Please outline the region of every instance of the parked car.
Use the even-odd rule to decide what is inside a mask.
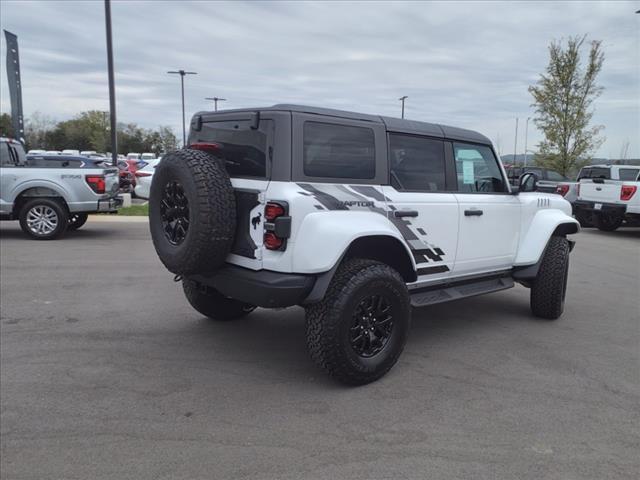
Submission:
[[[44,154],[45,152],[45,150],[34,149],[27,151],[27,155],[31,155]]]
[[[135,193],[138,198],[148,199],[150,194],[150,189],[156,167],[160,163],[160,159],[154,159],[152,160],[148,160],[145,166],[135,172],[136,182],[135,189]]]
[[[398,360],[409,332],[411,309],[505,289],[518,282],[531,289],[530,304],[534,316],[556,320],[563,312],[572,242],[566,235],[580,231],[568,202],[556,194],[538,193],[535,176],[525,172],[517,188],[512,188],[489,139],[477,132],[436,124],[304,106],[278,105],[270,108],[198,113],[192,118],[188,147],[165,155],[154,173],[149,202],[150,230],[154,246],[163,264],[181,280],[186,298],[198,312],[215,320],[230,320],[249,315],[257,306],[273,308],[301,305],[306,309],[306,335],[311,357],[333,377],[348,384],[370,383],[386,374]]]
[[[129,160],[138,160],[140,159],[140,155],[139,153],[135,153],[131,152],[127,154],[126,159]]]
[[[21,144],[14,140],[0,137],[0,220],[19,220],[23,232],[35,239],[44,240],[59,238],[67,231],[80,228],[86,221],[89,213],[117,211],[122,199],[117,198],[118,188],[117,170],[113,168],[83,168],[72,164],[56,168],[37,164],[45,160],[37,160],[35,165],[29,162]]]
[[[123,160],[118,161],[119,177],[120,187],[120,191],[124,193],[133,193],[136,185],[136,179],[134,175],[129,168],[129,164]]]
[[[89,150],[90,151],[81,151],[80,154],[82,156],[88,156],[92,155],[97,154],[97,153],[98,152]]]
[[[640,171],[640,166],[626,165],[593,165],[584,167],[579,172],[575,182],[562,182],[557,185],[556,193],[561,195],[572,204],[575,217],[583,227],[595,226],[595,219],[592,211],[583,208],[576,210],[575,205],[576,200],[578,200],[580,192],[580,181],[583,179],[590,179],[594,178],[608,180],[615,180],[619,181],[628,180],[634,180]]]
[[[54,150],[52,151],[45,151],[44,154],[45,155],[51,156],[56,155],[61,155],[61,151]]]
[[[103,158],[96,159],[82,156],[60,155],[37,155],[27,154],[27,165],[31,167],[37,166],[43,168],[64,168],[68,167],[77,168],[104,168],[107,166]]]
[[[519,179],[524,173],[530,172],[535,174],[538,178],[537,184],[538,188],[538,191],[546,193],[556,193],[557,188],[559,183],[571,181],[570,179],[553,170],[540,167],[536,167],[504,166],[511,185],[514,186],[518,185]]]
[[[578,187],[579,194],[574,203],[575,218],[588,217],[602,231],[613,231],[622,226],[640,226],[640,196],[637,192],[640,187],[640,166],[613,165],[606,169],[600,167],[595,171],[590,171],[588,176],[581,177]]]
[[[156,159],[158,157],[153,153],[142,153],[140,157],[140,159],[145,161],[152,160]]]
[[[80,156],[80,152],[79,150],[71,149],[64,149],[61,153],[62,155],[79,156]]]

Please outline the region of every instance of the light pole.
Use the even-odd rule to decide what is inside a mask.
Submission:
[[[104,0],[105,10],[106,37],[107,49],[109,97],[110,107],[111,148],[112,152],[112,162],[114,167],[117,166],[118,159],[117,142],[116,117],[115,85],[114,76],[114,68],[112,42],[111,17],[110,0]]]
[[[182,70],[176,71],[168,71],[167,74],[179,74],[181,78],[181,87],[182,109],[182,115],[183,137],[183,149],[186,144],[186,138],[185,115],[184,92],[184,77],[187,75],[194,75],[198,72],[193,72]]]
[[[225,98],[215,97],[206,97],[205,100],[213,100],[214,102],[214,111],[217,112],[218,110],[218,102],[226,101],[226,99]]]
[[[518,127],[519,119],[520,118],[516,117],[515,130],[514,149],[514,157],[513,162],[514,160],[514,166],[517,162],[517,147]]]
[[[528,125],[530,118],[531,117],[527,117],[526,119],[525,136],[524,155],[524,167],[528,166],[527,165],[527,150],[528,130]]]
[[[399,99],[402,103],[401,118],[403,118],[404,120],[405,104],[405,100],[409,97],[405,95],[405,96],[400,97]]]

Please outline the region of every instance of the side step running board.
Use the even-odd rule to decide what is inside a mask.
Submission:
[[[410,293],[411,305],[414,307],[421,307],[460,299],[503,290],[513,287],[514,283],[513,279],[509,277],[498,277],[500,278],[480,279],[471,283],[466,283],[458,285],[417,289]]]

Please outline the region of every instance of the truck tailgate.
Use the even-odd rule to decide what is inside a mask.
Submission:
[[[620,203],[620,198],[621,184],[610,182],[606,183],[580,182],[580,193],[579,198],[582,200],[606,203]]]

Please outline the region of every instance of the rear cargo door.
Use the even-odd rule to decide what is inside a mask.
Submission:
[[[274,133],[275,129],[274,120],[266,116],[259,117],[251,112],[213,115],[203,121],[199,130],[191,128],[189,144],[200,143],[212,145],[214,155],[223,161],[235,191],[236,203],[236,229],[235,240],[227,262],[255,270],[262,269],[262,255],[265,194],[270,182],[273,156]]]

